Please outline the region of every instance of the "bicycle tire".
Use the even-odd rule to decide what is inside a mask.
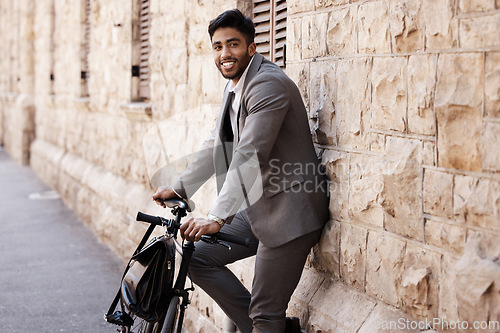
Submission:
[[[176,326],[180,308],[180,300],[179,296],[173,296],[169,303],[168,309],[167,312],[161,333],[175,333],[176,331]]]

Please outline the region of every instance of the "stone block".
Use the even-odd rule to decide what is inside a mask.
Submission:
[[[470,49],[485,48],[496,47],[500,46],[500,14],[494,14],[490,15],[477,17],[466,18],[460,19],[459,33],[460,39],[459,43],[461,48]]]
[[[458,9],[460,13],[482,12],[490,11],[495,9],[495,5],[494,1],[486,0],[459,0],[458,5]]]
[[[421,202],[422,202],[421,195],[422,173],[421,166],[421,142],[417,140],[411,140],[400,138],[388,137],[386,144],[386,154],[384,158],[383,178],[384,188],[381,193],[380,199],[384,214],[384,226],[387,231],[417,240],[423,241],[423,232]]]
[[[488,52],[487,51],[485,61],[485,116],[491,117],[500,118],[500,52]]]
[[[357,7],[349,7],[344,9],[332,11],[328,22],[327,41],[327,49],[329,55],[346,54],[354,54],[357,50],[356,39],[357,17]]]
[[[367,229],[345,223],[341,223],[340,251],[340,268],[342,280],[353,287],[362,291],[364,291],[366,263],[366,257]]]
[[[328,13],[322,13],[302,17],[302,31],[301,35],[302,43],[302,55],[303,59],[319,57],[323,57],[327,55],[327,45],[326,43],[327,39]]]
[[[459,222],[475,226],[479,226],[488,229],[500,230],[500,226],[498,222],[500,218],[500,182],[494,180],[484,179],[479,179],[469,176],[456,175],[454,187],[454,211],[455,219]]]
[[[431,245],[445,250],[457,254],[462,254],[465,242],[465,237],[466,233],[464,227],[450,224],[445,222],[437,221],[439,220],[428,219],[425,223],[425,239],[426,243]]]
[[[457,263],[456,268],[457,280],[457,295],[458,313],[461,320],[465,320],[471,324],[475,321],[500,321],[500,265],[497,258],[493,259],[484,256],[480,249],[481,238],[476,234],[472,234],[468,237],[465,249],[464,254]]]
[[[287,316],[294,316],[299,318],[303,326],[308,320],[309,315],[308,310],[308,306],[310,302],[324,281],[325,279],[321,276],[310,269],[305,269],[302,274],[301,278],[298,285],[293,294],[287,310]]]
[[[302,22],[302,18],[288,18],[287,23],[287,39],[286,37],[287,46],[286,50],[287,62],[301,60],[302,58],[302,28],[301,26]],[[289,70],[288,63],[287,66],[287,74]]]
[[[401,307],[401,299],[398,292],[401,284],[404,265],[403,264],[406,248],[406,242],[400,240],[385,233],[371,230],[368,234],[366,266],[366,293],[375,297],[392,306]]]
[[[332,277],[337,279],[340,278],[340,223],[333,221],[327,223],[322,232],[321,238],[318,245],[313,248],[313,257],[311,261],[313,267],[321,271],[329,273]]]
[[[338,60],[336,69],[337,89],[336,111],[338,144],[347,148],[368,149],[366,136],[370,125],[370,115],[371,89],[369,79],[372,67],[372,58],[343,59]]]
[[[310,110],[310,83],[310,63],[293,63],[291,64],[287,64],[287,69],[286,74],[294,81],[298,88],[300,92],[305,105],[307,110]]]
[[[402,132],[406,131],[407,95],[406,89],[407,73],[407,61],[405,57],[382,57],[373,59],[373,68],[371,73],[372,91],[372,105],[371,124],[372,128],[383,130],[390,130]]]
[[[310,89],[311,93],[310,106],[310,113],[316,119],[315,136],[314,140],[321,144],[328,145],[335,145],[337,137],[335,131],[335,112],[334,103],[337,94],[336,87],[336,81],[334,63],[326,62],[314,62],[310,64]]]
[[[482,54],[466,53],[464,54],[443,54],[439,55],[435,105],[438,130],[437,146],[439,151],[438,158],[438,166],[467,170],[481,170],[481,151],[480,144],[482,119],[481,118],[481,106],[483,99],[483,59]]]
[[[434,105],[436,81],[436,69],[437,59],[436,55],[415,55],[409,57],[408,66],[408,132],[413,133],[427,135],[436,135]]]
[[[481,140],[482,146],[482,166],[483,170],[491,171],[496,172],[500,171],[500,124],[496,123],[484,123],[483,128]]]
[[[390,8],[390,28],[392,47],[392,52],[414,52],[424,50],[424,22],[422,12],[421,13],[422,2],[409,0],[390,0],[389,4]]]
[[[382,176],[384,165],[382,157],[368,155],[352,154],[349,167],[350,172],[349,185],[349,204],[348,209],[349,219],[354,222],[365,223],[381,228],[383,227],[384,213],[382,206],[382,202],[381,193],[384,188],[384,184]]]
[[[457,19],[455,16],[456,0],[423,0],[423,13],[425,24],[426,44],[425,48],[434,50],[439,49],[449,49],[457,46],[458,31],[457,26]]]
[[[338,6],[345,5],[350,3],[350,0],[316,0],[316,10],[326,8],[333,6]]]
[[[437,216],[440,216],[448,218],[452,218],[453,214],[453,198],[452,200],[453,192],[453,175],[446,173],[429,169],[425,169],[423,187],[423,204],[424,212]]]
[[[414,244],[408,244],[406,250],[404,261],[404,268],[401,281],[400,290],[402,301],[402,309],[412,317],[421,318],[434,318],[438,317],[439,300],[438,296],[440,279],[441,261],[441,255],[423,248]]]
[[[305,12],[312,11],[314,10],[315,2],[315,0],[291,0],[287,1],[287,10],[288,14],[293,14]]]
[[[389,53],[391,50],[390,43],[389,20],[389,13],[387,1],[384,0],[380,1],[372,1],[361,4],[358,9],[358,53]]]
[[[439,305],[438,316],[441,320],[449,322],[453,321],[456,322],[459,320],[457,298],[457,292],[459,292],[457,288],[457,278],[456,269],[457,259],[447,255],[443,255],[441,260],[440,285],[438,296],[439,296]]]
[[[333,281],[325,281],[320,288],[310,303],[309,311],[310,313],[308,332],[357,332],[376,304],[375,302],[362,293],[348,287],[341,283]]]
[[[348,154],[332,150],[326,150],[323,154],[322,159],[322,163],[326,168],[327,175],[329,180],[330,203],[329,207],[331,218],[332,218],[338,221],[344,221],[348,219],[349,180],[349,163]]]
[[[435,142],[424,142],[423,146],[422,157],[422,161],[423,165],[431,166],[435,166],[436,165],[435,160]]]
[[[417,324],[416,328],[412,327],[413,322],[418,323],[402,311],[388,306],[380,302],[379,301],[367,319],[358,332],[359,333],[398,333],[403,331],[409,333],[416,333],[421,331]]]

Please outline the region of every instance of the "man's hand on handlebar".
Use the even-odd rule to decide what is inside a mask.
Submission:
[[[163,200],[176,198],[174,199],[182,199],[175,192],[171,186],[165,185],[164,186],[160,186],[157,190],[153,195],[153,199],[156,203],[164,208],[166,208],[166,206]]]
[[[218,232],[222,228],[216,221],[210,220],[206,218],[190,218],[181,225],[180,229],[181,237],[189,241],[199,241],[202,235],[209,234],[214,234]]]

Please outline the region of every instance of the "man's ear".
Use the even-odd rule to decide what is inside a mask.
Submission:
[[[250,56],[253,56],[256,52],[256,44],[257,43],[253,42],[248,46],[248,52]]]

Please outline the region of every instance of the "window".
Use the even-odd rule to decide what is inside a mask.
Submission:
[[[150,11],[149,0],[142,0],[141,3],[139,18],[140,47],[139,70],[139,98],[144,99],[150,99],[150,79],[149,56],[150,48],[149,39],[150,17]]]
[[[89,67],[90,39],[90,12],[91,14],[90,0],[82,0],[81,3],[82,4],[81,11],[81,24],[82,27],[81,36],[81,94],[80,92],[81,97],[88,97],[88,89]]]
[[[253,0],[253,20],[256,30],[256,36],[255,41],[257,45],[257,51],[270,60],[278,64],[281,68],[285,68],[286,62],[286,33],[287,5],[286,0]]]
[[[150,96],[150,73],[149,58],[150,50],[149,35],[151,19],[150,8],[150,0],[133,0],[133,11],[134,15],[132,25],[132,66],[131,70],[132,78],[132,101],[140,101],[149,100]]]

